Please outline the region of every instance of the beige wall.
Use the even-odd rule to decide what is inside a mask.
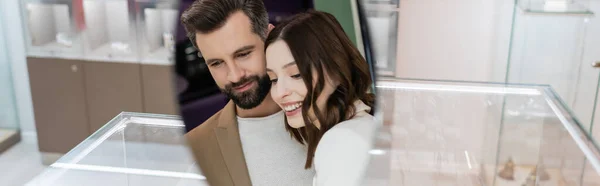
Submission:
[[[507,53],[508,42],[504,42],[510,31],[510,19],[504,19],[511,16],[512,6],[512,1],[486,1],[472,0],[450,1],[421,0],[400,1],[400,12],[398,28],[398,59],[396,70],[398,77],[412,78],[480,81],[502,80],[502,78],[494,79],[492,69],[496,61],[505,61]]]

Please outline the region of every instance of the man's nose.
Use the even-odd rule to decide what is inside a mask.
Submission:
[[[244,75],[244,70],[239,67],[238,65],[233,62],[234,63],[228,63],[228,65],[227,65],[229,70],[228,75],[228,77],[227,77],[230,82],[238,82],[243,78],[245,74]]]

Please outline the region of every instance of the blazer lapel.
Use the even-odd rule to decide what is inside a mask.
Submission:
[[[225,107],[218,120],[218,126],[214,129],[222,155],[234,185],[239,186],[250,186],[251,182],[245,160],[242,148],[236,117],[236,108],[234,103],[231,100]]]

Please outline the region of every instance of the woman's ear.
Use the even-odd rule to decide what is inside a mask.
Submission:
[[[272,30],[272,28],[273,30],[275,26],[273,24],[269,24],[268,27],[267,36]]]

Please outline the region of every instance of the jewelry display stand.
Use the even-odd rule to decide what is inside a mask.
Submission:
[[[485,175],[486,185],[505,186],[521,186],[522,184],[527,182],[528,178],[530,178],[532,170],[536,167],[534,166],[516,166],[514,173],[514,179],[510,180],[504,179],[495,175],[497,175],[493,165],[488,165],[490,166],[485,166],[483,175]],[[542,185],[547,186],[564,186],[568,185],[565,180],[560,171],[560,169],[552,169],[547,171],[550,180],[540,180],[538,175],[536,176],[538,180]]]

